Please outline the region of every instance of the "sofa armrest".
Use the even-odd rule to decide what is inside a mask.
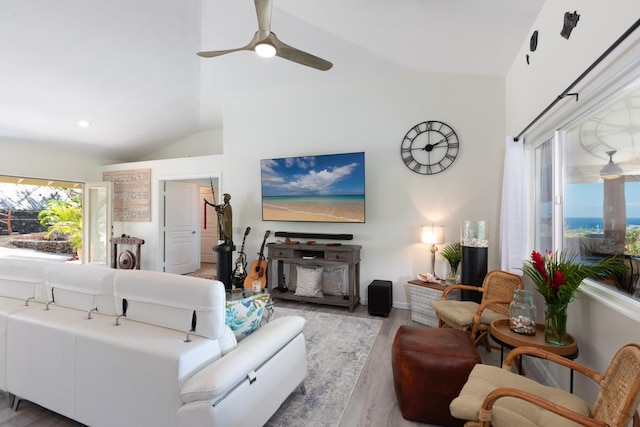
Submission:
[[[187,380],[183,385],[180,395],[183,402],[188,403],[201,400],[216,401],[222,398],[236,386],[261,366],[302,332],[305,322],[304,318],[297,316],[289,316],[276,319],[265,325],[240,342],[237,348],[207,366]]]

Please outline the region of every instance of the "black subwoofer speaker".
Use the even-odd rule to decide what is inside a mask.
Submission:
[[[392,282],[384,280],[374,280],[368,287],[368,313],[371,315],[387,317],[391,311],[392,305]]]

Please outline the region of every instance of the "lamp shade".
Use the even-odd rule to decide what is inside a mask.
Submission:
[[[444,243],[444,226],[436,226],[432,224],[428,226],[422,226],[421,231],[421,242],[429,244],[440,244]]]

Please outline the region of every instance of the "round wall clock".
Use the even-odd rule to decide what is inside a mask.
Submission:
[[[457,157],[459,149],[459,140],[457,135],[453,129],[445,123],[438,121],[426,121],[413,126],[406,134],[403,139],[401,145],[401,157],[407,167],[417,173],[425,175],[432,175],[442,172],[451,166]]]

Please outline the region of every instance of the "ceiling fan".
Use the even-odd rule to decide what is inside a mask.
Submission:
[[[277,37],[271,30],[271,22],[272,0],[254,0],[258,22],[258,30],[251,41],[245,46],[240,48],[224,50],[200,52],[196,55],[207,58],[219,56],[229,53],[246,50],[254,50],[259,56],[268,57],[277,56],[297,63],[324,71],[329,70],[334,65],[330,62],[290,46],[280,41]]]

